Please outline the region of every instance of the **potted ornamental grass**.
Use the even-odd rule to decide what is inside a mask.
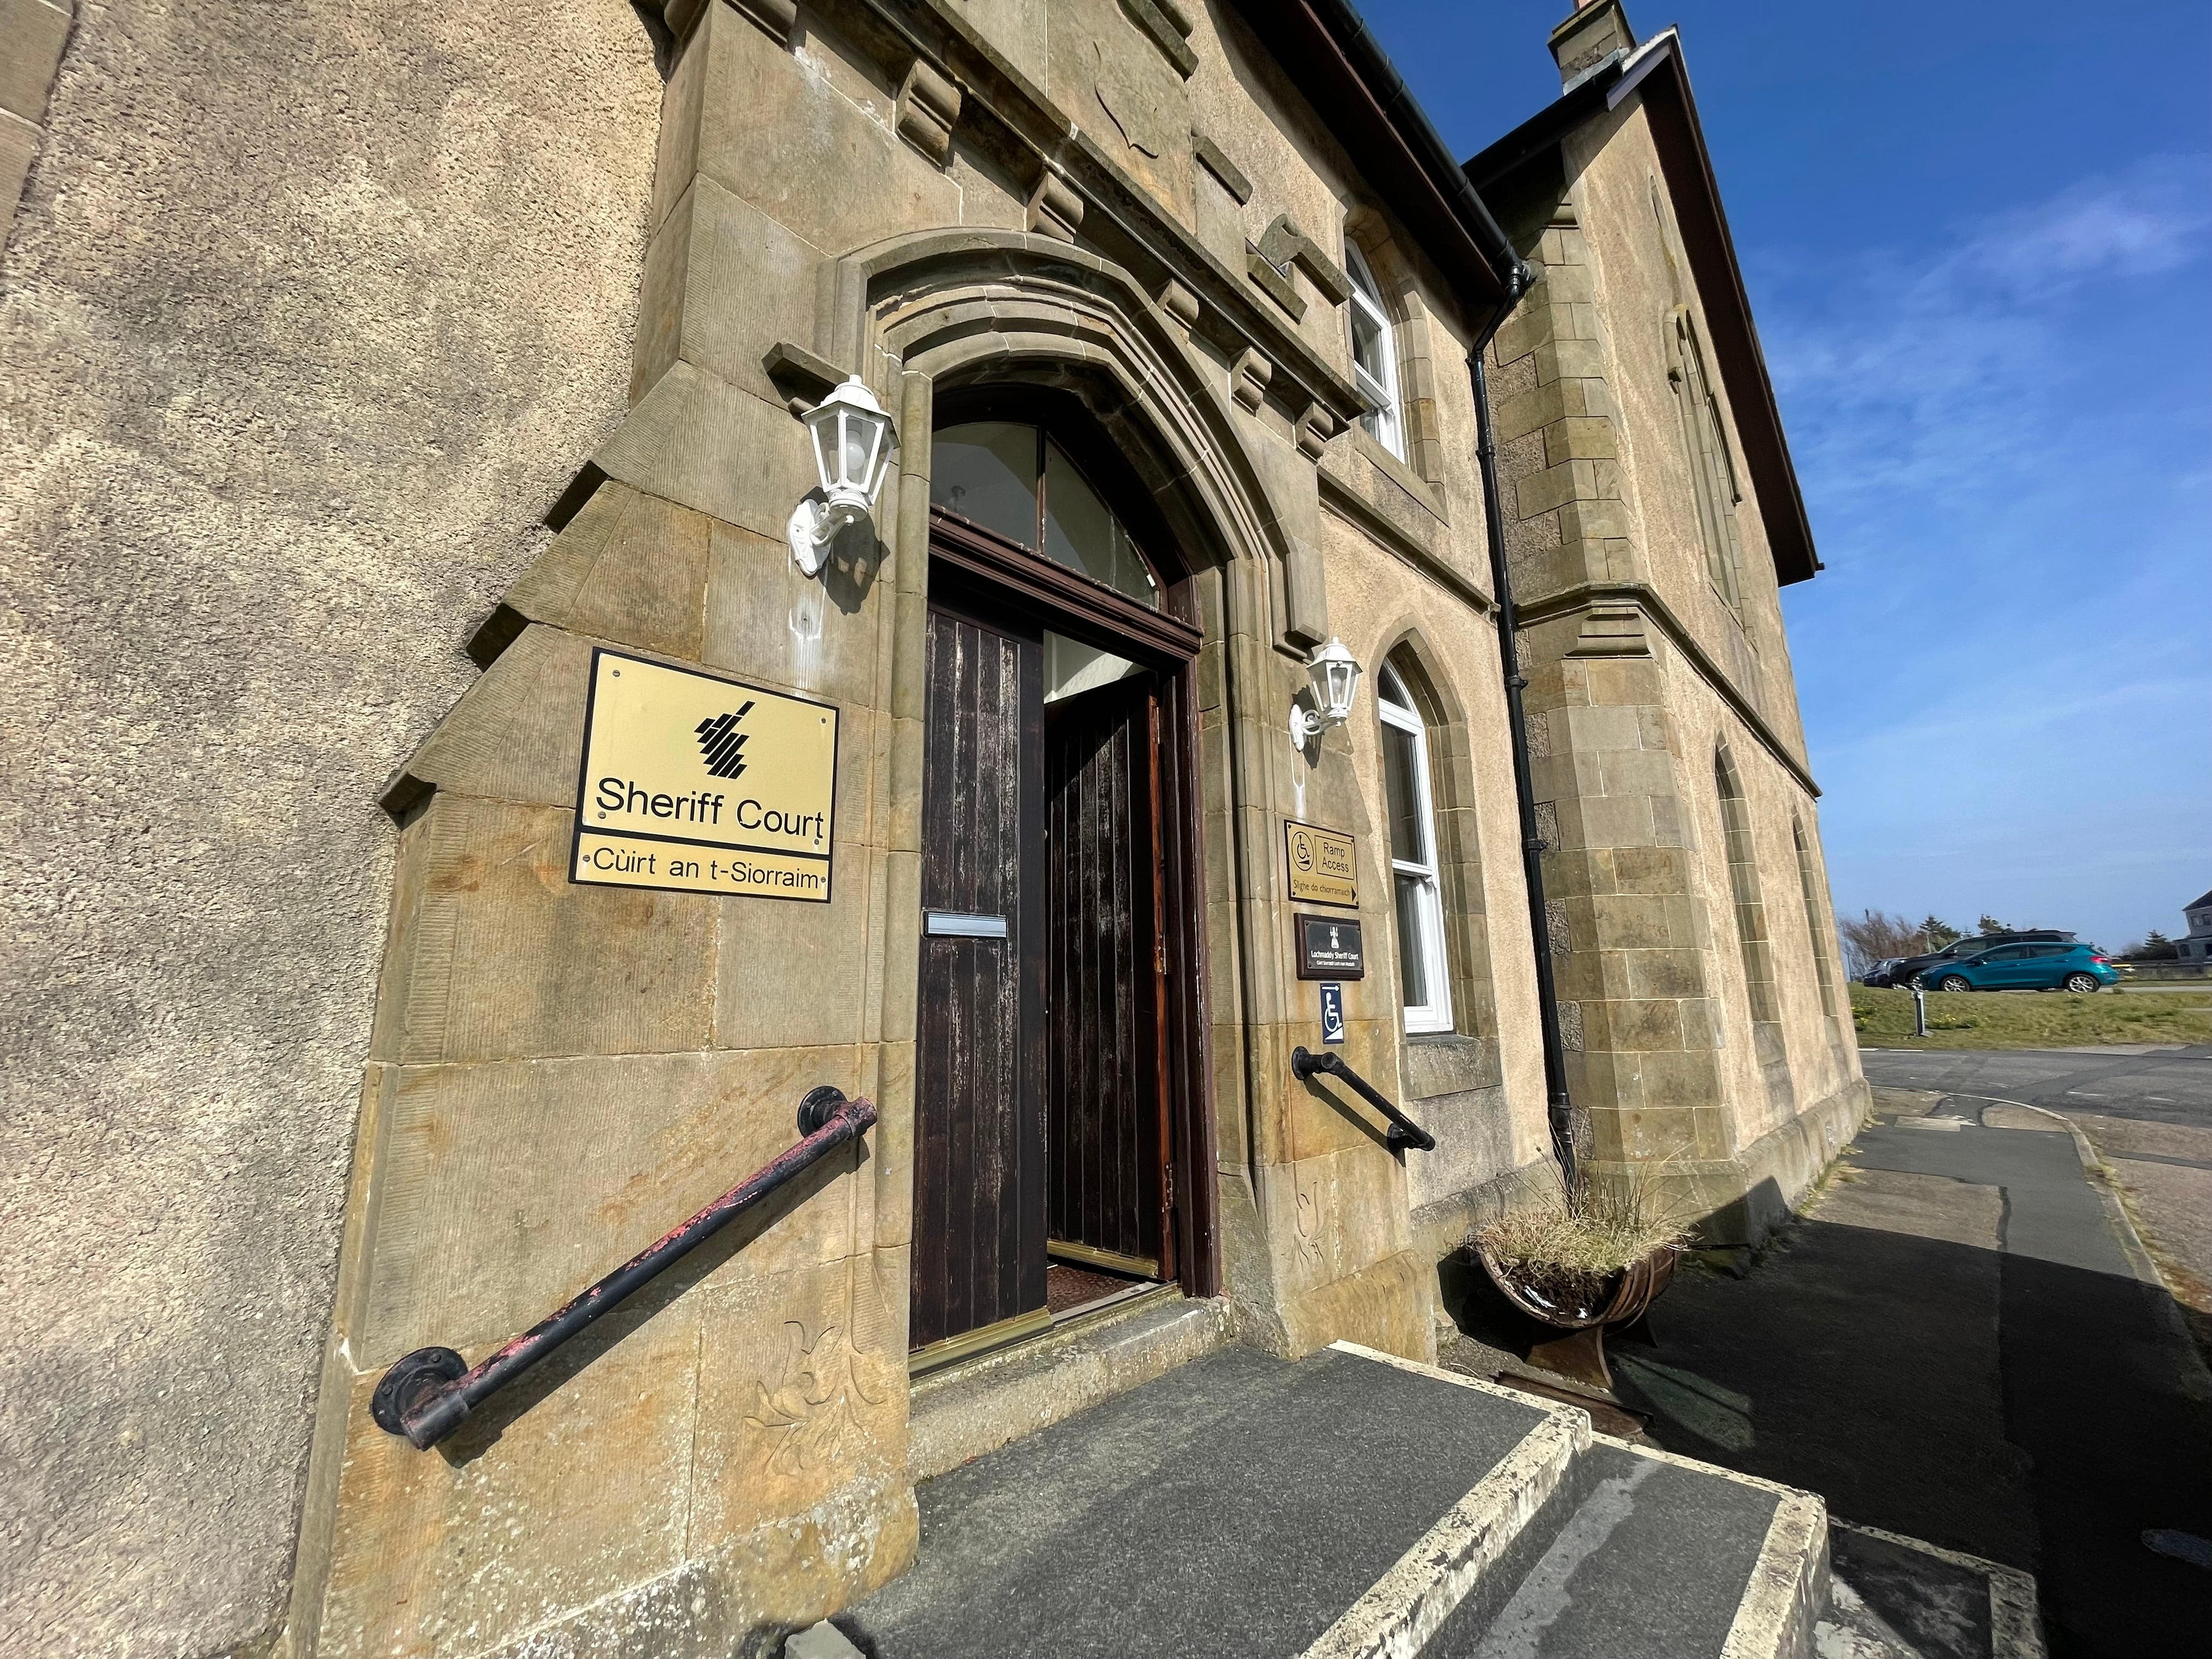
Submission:
[[[1563,1334],[1531,1346],[1528,1362],[1610,1393],[1613,1382],[1602,1346],[1605,1332],[1639,1320],[1668,1285],[1692,1233],[1679,1209],[1662,1200],[1651,1171],[1638,1170],[1620,1181],[1594,1182],[1580,1175],[1566,1178],[1544,1202],[1514,1212],[1480,1229],[1474,1249],[1490,1278],[1516,1309]]]

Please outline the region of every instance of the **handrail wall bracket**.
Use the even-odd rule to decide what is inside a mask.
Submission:
[[[832,1085],[810,1090],[797,1111],[799,1141],[627,1262],[591,1285],[528,1331],[506,1343],[473,1369],[452,1348],[429,1346],[406,1354],[389,1366],[374,1392],[369,1410],[378,1426],[424,1450],[452,1435],[477,1405],[744,1212],[833,1150],[863,1135],[878,1120],[877,1109],[866,1099],[849,1099]]]

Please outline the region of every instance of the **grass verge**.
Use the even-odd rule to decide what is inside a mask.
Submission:
[[[1863,1045],[1896,1048],[1998,1048],[2146,1043],[2212,1044],[2212,990],[2198,996],[2131,994],[2125,989],[2081,995],[2061,992],[1929,993],[1927,997],[1929,1036],[1915,1038],[1913,1001],[1908,991],[1870,988],[1854,983],[1850,989],[1855,1025]]]

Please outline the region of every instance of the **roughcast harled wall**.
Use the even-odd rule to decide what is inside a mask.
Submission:
[[[396,842],[376,798],[382,781],[477,676],[462,644],[545,537],[539,519],[623,410],[661,96],[651,40],[626,0],[484,9],[315,0],[247,7],[119,0],[82,11],[46,112],[47,131],[0,269],[0,569],[5,569],[5,933],[0,1148],[0,1652],[207,1656],[264,1639],[284,1610]]]

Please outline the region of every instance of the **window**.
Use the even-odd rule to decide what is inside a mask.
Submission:
[[[1386,661],[1379,672],[1376,704],[1381,720],[1397,945],[1405,1028],[1407,1032],[1440,1032],[1452,1028],[1433,805],[1425,726],[1400,676]]]
[[[1703,363],[1702,351],[1686,307],[1677,306],[1672,313],[1669,329],[1669,374],[1677,398],[1692,473],[1698,527],[1711,583],[1732,611],[1741,611],[1741,551],[1734,511],[1741,494],[1718,407]]]
[[[1826,925],[1826,907],[1822,904],[1802,820],[1793,817],[1793,836],[1809,939],[1814,959],[1820,996],[1824,1012],[1832,1018],[1839,1012],[1832,959],[1834,949]]]
[[[1375,404],[1359,418],[1362,427],[1396,458],[1406,459],[1395,331],[1383,305],[1381,289],[1357,244],[1347,239],[1346,245],[1346,268],[1353,288],[1348,306],[1354,378],[1358,387]]]
[[[1716,754],[1717,787],[1721,805],[1731,891],[1753,1018],[1758,1024],[1778,1020],[1778,1007],[1751,823],[1740,777],[1725,747]]]
[[[1059,445],[1036,425],[1006,422],[977,422],[947,427],[934,434],[931,501],[1152,609],[1159,606],[1159,584],[1127,532]]]

